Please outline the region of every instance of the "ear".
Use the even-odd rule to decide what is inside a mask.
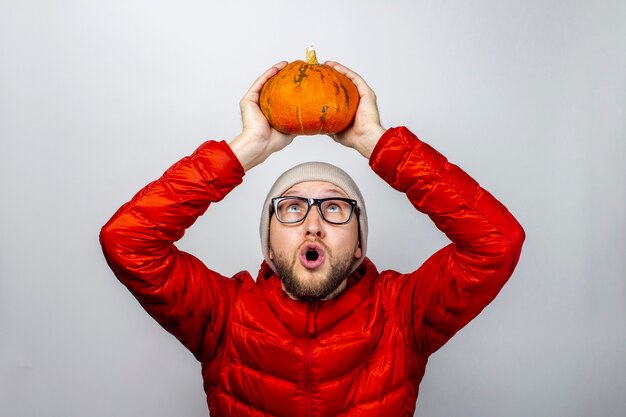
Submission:
[[[355,250],[354,255],[355,259],[357,259],[361,258],[362,254],[362,250],[360,244],[359,244]]]
[[[272,260],[274,259],[274,257],[272,249],[270,247],[269,252],[269,259]]]

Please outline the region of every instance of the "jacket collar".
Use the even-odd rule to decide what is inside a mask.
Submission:
[[[307,316],[313,309],[315,332],[318,335],[331,329],[337,324],[350,315],[363,301],[371,291],[378,272],[375,265],[366,257],[362,263],[348,278],[348,284],[346,290],[333,299],[312,301],[300,300],[292,300],[282,288],[280,279],[264,260],[262,264],[256,281],[268,306],[275,316],[294,337],[304,337],[307,333]]]

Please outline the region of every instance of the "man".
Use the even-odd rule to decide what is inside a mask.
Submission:
[[[320,163],[303,164],[286,172],[274,184],[263,207],[260,232],[264,259],[256,282],[245,270],[230,278],[221,276],[190,255],[179,250],[173,245],[213,201],[217,202],[242,181],[243,174],[289,144],[294,137],[272,129],[258,108],[258,95],[263,84],[287,63],[279,63],[256,80],[241,102],[243,132],[229,143],[206,141],[195,153],[172,166],[161,178],[145,187],[116,213],[101,231],[101,241],[108,264],[144,307],[166,329],[174,335],[200,360],[210,416],[412,416],[428,357],[491,302],[512,273],[520,254],[525,233],[507,209],[462,171],[403,127],[384,130],[380,125],[375,95],[360,76],[335,62],[326,62],[355,82],[361,99],[353,125],[332,139],[361,153],[375,172],[397,190],[404,192],[418,210],[428,215],[452,241],[412,273],[379,272],[366,255],[368,222],[361,192],[346,173],[334,166]]]

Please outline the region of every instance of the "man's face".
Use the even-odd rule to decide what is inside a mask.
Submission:
[[[358,230],[358,217],[354,214],[349,223],[341,225],[331,224],[322,219],[317,208],[312,206],[306,218],[301,222],[294,224],[280,223],[273,214],[270,221],[269,241],[270,245],[269,256],[276,268],[285,289],[290,295],[300,299],[325,298],[343,286],[354,260],[361,257]],[[313,198],[348,197],[343,191],[331,183],[319,181],[312,181],[296,184],[281,195]],[[314,251],[318,255],[311,255]]]

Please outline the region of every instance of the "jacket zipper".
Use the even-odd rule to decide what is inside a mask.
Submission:
[[[305,357],[305,367],[304,374],[305,378],[304,385],[305,415],[306,417],[310,417],[312,414],[312,383],[313,385],[312,376],[312,342],[316,335],[315,323],[316,307],[317,301],[308,301],[307,308],[306,326],[305,347],[304,355]]]

